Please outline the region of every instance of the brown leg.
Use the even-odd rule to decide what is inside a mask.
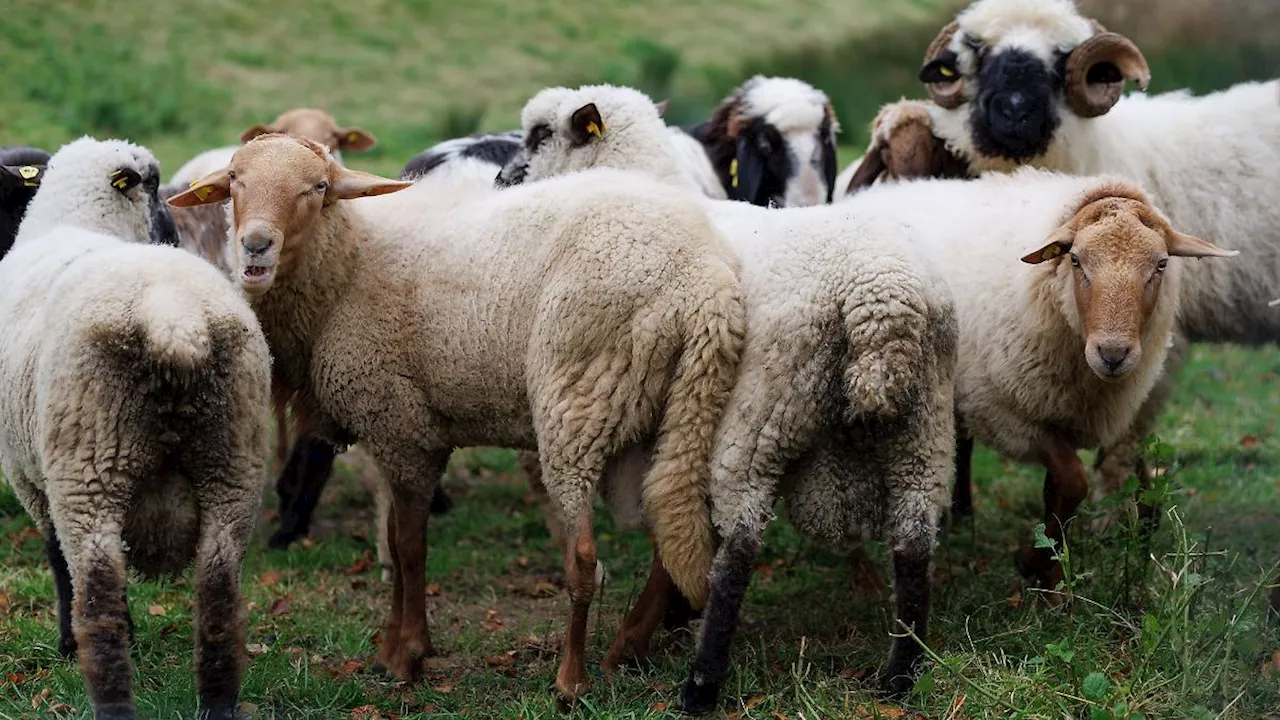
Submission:
[[[426,531],[430,512],[430,496],[394,488],[392,504],[395,508],[394,543],[399,557],[395,574],[401,590],[401,617],[400,638],[390,668],[397,678],[413,683],[421,678],[422,659],[434,653],[427,622],[425,584]]]
[[[567,633],[564,648],[555,683],[556,689],[564,700],[572,702],[587,691],[589,685],[585,670],[585,647],[589,609],[595,590],[595,576],[597,556],[593,534],[591,509],[589,504],[581,510],[572,534],[573,540],[565,550],[565,571],[571,606]]]
[[[858,595],[877,595],[882,594],[887,590],[887,585],[875,564],[867,554],[863,547],[859,545],[853,550],[848,559],[850,570],[852,574],[854,592]]]
[[[652,636],[663,619],[671,601],[677,594],[674,584],[662,563],[655,548],[649,576],[644,589],[626,618],[602,663],[602,669],[610,674],[622,664],[640,661],[647,657]]]
[[[384,668],[393,668],[392,660],[399,645],[403,613],[403,581],[404,575],[399,565],[399,552],[393,538],[389,543],[389,552],[393,584],[391,598],[391,610],[388,623],[384,630],[382,641],[377,658],[378,664]],[[387,527],[395,527],[397,512],[395,504],[391,503],[388,512]]]
[[[1066,523],[1075,516],[1076,509],[1087,495],[1089,487],[1088,476],[1073,447],[1060,437],[1053,435],[1044,441],[1041,450],[1042,461],[1047,469],[1044,487],[1046,537],[1054,541],[1058,551],[1063,547]],[[1059,564],[1052,559],[1052,550],[1027,546],[1018,552],[1018,566],[1023,575],[1036,578],[1042,588],[1053,589],[1062,578],[1062,570]]]

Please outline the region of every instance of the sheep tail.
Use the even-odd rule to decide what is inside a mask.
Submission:
[[[934,364],[935,350],[931,337],[930,307],[918,278],[886,271],[875,280],[878,287],[851,294],[841,312],[848,349],[848,361],[844,371],[845,420],[850,423],[870,420],[890,420],[904,414],[924,397],[924,384],[927,372]]]
[[[678,588],[695,609],[705,605],[709,593],[710,573],[715,551],[707,499],[716,432],[733,385],[745,336],[746,322],[744,302],[733,271],[727,266],[703,301],[685,319],[685,342],[678,358],[654,454],[654,466],[643,487],[643,504],[662,563]]]
[[[137,321],[141,328],[147,355],[160,365],[178,369],[191,370],[203,364],[210,357],[212,342],[210,328],[201,305],[167,285],[149,287],[144,293],[135,308]]]

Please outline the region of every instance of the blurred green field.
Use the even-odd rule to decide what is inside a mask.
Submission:
[[[513,127],[523,100],[544,85],[602,81],[635,84],[656,97],[672,97],[671,119],[693,122],[752,71],[800,76],[829,92],[844,126],[841,166],[859,153],[873,111],[884,101],[921,94],[914,79],[920,56],[955,0],[636,1],[511,3],[416,0],[135,3],[11,0],[0,11],[0,144],[55,146],[82,133],[129,136],[154,148],[168,172],[199,150],[234,141],[242,129],[295,105],[318,105],[380,137],[376,151],[348,157],[352,166],[392,175],[423,146],[475,130]],[[1023,587],[1012,566],[1011,552],[1029,539],[1040,512],[1040,473],[978,450],[977,522],[956,527],[939,543],[929,647],[936,655],[913,696],[900,706],[876,706],[867,673],[883,663],[891,629],[888,599],[855,596],[843,561],[802,539],[783,519],[772,526],[745,607],[722,708],[728,718],[1233,718],[1280,717],[1280,630],[1261,599],[1280,559],[1280,356],[1274,347],[1255,349],[1196,346],[1150,453],[1164,471],[1166,512],[1148,556],[1128,525],[1101,535],[1083,528],[1097,508],[1087,504],[1070,548],[1073,603],[1050,609]],[[275,501],[270,491],[244,576],[250,658],[242,696],[246,718],[556,718],[548,693],[567,607],[559,561],[510,451],[482,449],[457,452],[445,483],[459,503],[452,514],[432,520],[428,565],[432,630],[442,657],[431,661],[426,682],[410,690],[367,672],[390,601],[373,562],[372,510],[359,465],[343,466],[327,493],[312,541],[283,553],[265,550]],[[1111,26],[1137,38],[1152,61],[1155,91],[1183,87],[1206,91],[1280,70],[1280,3],[1267,0],[1082,0]],[[89,706],[76,665],[58,658],[51,581],[38,537],[10,490],[0,485],[0,718],[89,718]],[[129,599],[138,628],[135,685],[142,718],[190,717],[193,697],[190,575],[174,583],[136,583]],[[690,659],[691,636],[659,634],[652,664],[607,681],[591,666],[594,687],[576,717],[667,719]],[[642,582],[649,555],[643,536],[615,531],[603,511],[597,538],[611,579],[592,611],[590,659],[597,662]]]

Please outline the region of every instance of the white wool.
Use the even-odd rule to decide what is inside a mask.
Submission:
[[[671,150],[681,171],[706,197],[722,200],[727,199],[727,194],[703,145],[696,139],[679,127],[668,127]]]
[[[40,188],[30,203],[15,239],[15,249],[59,226],[69,226],[106,234],[131,242],[148,243],[151,238],[151,200],[141,183],[123,194],[110,186],[108,176],[119,168],[130,168],[143,177],[155,177],[159,166],[149,150],[122,140],[99,141],[85,136],[64,146],[50,160]]]
[[[972,71],[973,51],[964,44],[965,38],[980,40],[992,48],[1019,48],[1030,52],[1044,61],[1053,62],[1055,51],[1073,48],[1092,36],[1093,30],[1087,20],[1080,16],[1072,0],[978,0],[956,17],[961,31],[951,41],[949,49],[956,51],[966,72]]]
[[[794,78],[757,76],[746,81],[741,88],[741,108],[745,116],[752,118],[762,118],[784,134],[795,132],[816,133],[825,116],[825,109],[829,102],[827,95],[806,82]],[[833,123],[833,131],[838,131],[838,126]]]

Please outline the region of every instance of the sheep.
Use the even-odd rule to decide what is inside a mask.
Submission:
[[[850,550],[873,536],[888,536],[894,562],[897,617],[922,636],[927,630],[930,567],[939,522],[950,490],[953,433],[952,386],[956,331],[952,302],[944,282],[899,223],[851,213],[846,205],[777,210],[706,200],[707,212],[742,257],[741,279],[747,300],[748,333],[739,374],[716,440],[711,495],[713,523],[721,539],[696,656],[680,699],[684,710],[703,714],[713,708],[728,669],[729,646],[763,532],[779,493],[787,499],[791,521],[804,532],[839,549]],[[649,98],[630,88],[590,86],[577,89],[550,88],[534,96],[522,111],[526,145],[500,176],[499,183],[538,181],[599,167],[639,171],[686,191],[693,186],[678,163],[667,132]],[[652,631],[675,599],[656,561],[648,584],[605,657],[606,670],[645,654]],[[914,641],[902,636],[894,641],[881,685],[894,695],[909,691],[921,651]]]
[[[40,149],[28,147],[0,147],[0,258],[4,257],[11,247],[26,209],[35,193],[49,157],[48,153]]]
[[[283,133],[299,136],[324,145],[330,150],[338,163],[342,162],[341,151],[361,152],[372,148],[376,145],[376,138],[366,131],[357,127],[342,127],[327,111],[311,108],[295,108],[281,114],[271,124],[256,124],[241,134],[242,144],[262,134]],[[169,182],[184,189],[195,181],[226,166],[239,146],[226,146],[207,151],[194,157],[176,171]]]
[[[422,152],[409,161],[400,174],[400,178],[406,180],[418,179],[430,173],[443,171],[473,173],[480,181],[491,185],[497,173],[520,147],[521,135],[518,130],[493,133],[484,133],[443,141]]]
[[[890,180],[926,178],[969,178],[968,165],[947,150],[944,143],[933,134],[927,102],[903,100],[883,106],[873,120],[871,127],[871,142],[864,156],[854,162],[838,176],[835,186],[838,195],[852,194],[876,181],[880,177]]]
[[[923,232],[926,252],[940,261],[956,296],[961,328],[955,397],[958,423],[976,439],[1015,461],[1040,463],[1046,467],[1046,535],[1061,547],[1065,526],[1088,491],[1088,478],[1075,452],[1080,448],[1113,443],[1127,432],[1161,378],[1175,331],[1181,289],[1192,268],[1170,258],[1232,257],[1238,254],[1176,230],[1138,186],[1117,176],[1072,176],[1025,167],[1009,175],[989,173],[974,181],[924,180],[872,188],[848,199],[854,209],[894,214]],[[1049,550],[1024,547],[1017,553],[1018,569],[1051,590],[1063,576]],[[1024,255],[1021,267],[1013,261],[1028,248],[1027,238],[1049,238],[1042,247]],[[918,212],[927,202],[930,213]]]
[[[201,708],[212,718],[233,718],[242,668],[244,622],[238,592],[241,564],[256,518],[265,470],[265,424],[270,372],[269,350],[252,310],[227,280],[206,264],[174,248],[152,246],[159,168],[149,150],[121,141],[98,141],[85,137],[64,146],[52,157],[11,250],[0,266],[0,464],[3,474],[45,538],[57,596],[61,653],[77,653],[97,718],[134,718],[127,638],[132,629],[125,600],[127,565],[147,577],[175,575],[194,562],[197,611],[196,672]]]
[[[1114,173],[1140,184],[1179,229],[1212,240],[1228,239],[1251,258],[1272,258],[1280,248],[1280,210],[1263,200],[1280,182],[1280,81],[1245,82],[1199,98],[1182,91],[1153,96],[1121,94],[1128,79],[1145,89],[1151,73],[1141,52],[1130,40],[1081,15],[1069,0],[978,0],[945,27],[929,48],[919,77],[929,90],[934,133],[975,172],[1006,171],[1024,164],[1075,174]],[[1264,308],[1280,281],[1280,263],[1262,262],[1195,263],[1187,274],[1177,330],[1179,349],[1189,342],[1267,343],[1280,339],[1280,317]],[[1129,435],[1098,454],[1098,495],[1119,490],[1128,474],[1147,481],[1148,471],[1134,452],[1153,427],[1186,353],[1172,355],[1165,376]]]
[[[290,396],[304,430],[341,446],[358,441],[371,452],[392,493],[393,606],[378,661],[400,679],[418,680],[423,656],[433,651],[425,613],[424,552],[427,505],[453,447],[485,444],[538,450],[548,488],[569,534],[564,564],[572,609],[555,687],[564,699],[575,700],[588,687],[584,663],[586,623],[595,583],[596,550],[592,529],[592,500],[601,476],[639,447],[653,443],[654,468],[643,480],[643,502],[663,564],[682,592],[699,606],[706,598],[713,542],[704,500],[712,439],[733,380],[745,329],[736,258],[697,207],[664,186],[602,171],[536,187],[470,198],[347,170],[317,144],[283,135],[263,135],[236,152],[230,166],[168,201],[175,206],[232,200],[237,279],[257,311],[275,356],[277,388]],[[394,193],[353,203],[350,198]]]

